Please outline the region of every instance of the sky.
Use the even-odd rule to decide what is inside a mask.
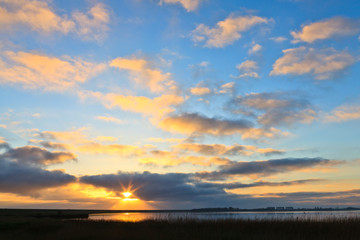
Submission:
[[[104,0],[62,0],[0,0],[0,208],[144,209],[184,209],[218,207],[256,208],[276,206],[309,207],[359,207],[360,197],[360,1],[356,0],[225,0]]]

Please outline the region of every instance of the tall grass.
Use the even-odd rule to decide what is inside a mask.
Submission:
[[[202,220],[184,217],[182,218],[176,218],[148,220],[137,222],[101,221],[68,220],[23,218],[19,219],[0,219],[0,239],[7,240],[24,240],[41,239],[48,240],[73,239],[82,240],[99,239],[106,240],[119,239],[134,240],[141,239],[150,240],[154,239],[158,240],[165,239],[185,240],[196,239],[225,239],[270,240],[274,239],[279,240],[298,240],[303,239],[310,240],[314,239],[339,240],[360,240],[360,218],[351,218],[303,219],[241,220],[237,219],[207,220]]]

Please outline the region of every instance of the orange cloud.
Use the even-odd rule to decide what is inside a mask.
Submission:
[[[105,115],[107,116],[96,116],[96,120],[97,119],[107,122],[110,122],[118,124],[123,124],[124,122],[120,119],[113,117],[109,115]]]
[[[39,142],[44,146],[57,146],[54,144],[60,144],[67,149],[80,153],[89,154],[101,154],[116,155],[128,157],[133,156],[139,156],[145,154],[146,149],[137,146],[116,144],[103,144],[90,139],[83,133],[83,129],[80,129],[76,131],[53,132],[47,131],[37,134],[38,137],[47,140],[54,141],[54,140],[58,142],[56,143],[51,142],[49,145],[46,141],[45,143]],[[102,137],[96,140],[101,141],[105,141],[114,140],[117,138],[110,136]]]
[[[211,93],[211,90],[209,88],[205,87],[195,87],[190,89],[191,94],[199,96],[209,94]]]
[[[72,59],[71,57],[65,56],[58,58],[37,53],[23,52],[17,52],[7,51],[3,53],[3,59],[0,58],[0,83],[11,85],[21,85],[25,88],[33,89],[38,88],[42,88],[48,91],[63,91],[86,81],[105,69],[105,65],[88,62],[81,59]]]
[[[302,47],[296,48],[283,50],[284,56],[276,60],[276,61],[273,65],[273,69],[269,75],[284,75],[289,74],[298,75],[309,74],[313,76],[317,80],[325,80],[333,77],[335,73],[343,70],[347,67],[353,64],[355,61],[354,57],[345,51],[340,52],[334,49],[330,48],[328,49],[316,50],[312,48]]]
[[[79,93],[80,98],[84,99],[89,98],[94,98],[100,100],[106,107],[111,109],[116,107],[120,108],[124,110],[143,114],[143,115],[151,117],[151,121],[156,122],[158,121],[166,115],[174,111],[175,111],[174,106],[182,104],[186,100],[182,97],[177,95],[169,94],[160,95],[160,97],[150,98],[143,96],[128,96],[117,94],[111,93],[107,94],[103,94],[99,92],[86,92],[84,91]]]
[[[4,0],[0,2],[0,30],[13,30],[16,28],[30,29],[39,33],[46,34],[50,34],[55,32],[59,32],[63,34],[74,33],[76,34],[85,40],[94,40],[98,41],[104,38],[108,29],[108,25],[110,20],[108,11],[104,4],[98,3],[90,8],[87,13],[76,11],[72,13],[72,18],[70,18],[66,15],[61,16],[56,13],[52,7],[50,7],[47,1],[27,0],[18,0],[14,1]]]
[[[72,17],[77,24],[76,32],[82,39],[86,40],[90,40],[94,39],[99,41],[103,40],[106,36],[106,32],[108,31],[108,25],[110,21],[110,16],[109,12],[106,7],[103,3],[98,3],[90,8],[88,12],[84,13],[77,11],[72,14]]]
[[[113,142],[119,140],[115,137],[109,136],[100,136],[96,137],[96,140],[102,142]]]
[[[335,18],[328,19],[313,23],[303,26],[301,31],[297,32],[294,31],[290,33],[294,37],[294,42],[306,42],[311,43],[315,41],[330,38],[336,36],[349,36],[354,35],[360,32],[359,20],[353,20],[341,17],[333,17]]]
[[[217,23],[215,27],[211,28],[203,24],[198,25],[192,33],[192,40],[197,43],[200,42],[205,42],[204,47],[213,47],[220,48],[230,44],[237,40],[241,38],[241,33],[247,30],[256,25],[263,23],[267,23],[271,20],[255,16],[246,16],[238,17],[230,16],[224,20]]]
[[[151,67],[152,63],[144,59],[138,58],[134,58],[130,59],[124,58],[119,57],[111,61],[110,64],[111,67],[115,67],[121,70],[125,70],[130,72],[131,77],[133,81],[143,87],[145,86],[149,88],[151,92],[158,92],[163,91],[166,89],[170,89],[170,90],[175,88],[174,83],[175,82],[170,79],[171,75],[170,73],[163,73],[161,70]]]
[[[330,122],[342,122],[360,119],[360,106],[358,105],[344,105],[336,108],[329,114],[325,116],[325,121]]]

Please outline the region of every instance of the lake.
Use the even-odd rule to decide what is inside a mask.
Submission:
[[[262,212],[159,212],[155,213],[151,212],[142,213],[138,212],[121,213],[102,213],[90,214],[88,220],[114,220],[130,222],[136,222],[153,219],[160,220],[192,219],[203,220],[232,219],[248,219],[253,220],[258,219],[306,219],[317,220],[333,218],[360,218],[360,211],[306,211]]]

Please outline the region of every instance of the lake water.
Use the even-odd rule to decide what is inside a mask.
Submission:
[[[152,219],[165,220],[188,219],[206,220],[229,219],[249,219],[253,220],[258,219],[308,219],[317,220],[333,218],[360,218],[360,211],[307,211],[303,212],[295,211],[292,212],[288,211],[286,212],[172,212],[150,213],[151,212],[143,213],[130,212],[128,213],[106,213],[90,214],[88,219],[93,220],[114,220],[131,222],[135,222]]]

